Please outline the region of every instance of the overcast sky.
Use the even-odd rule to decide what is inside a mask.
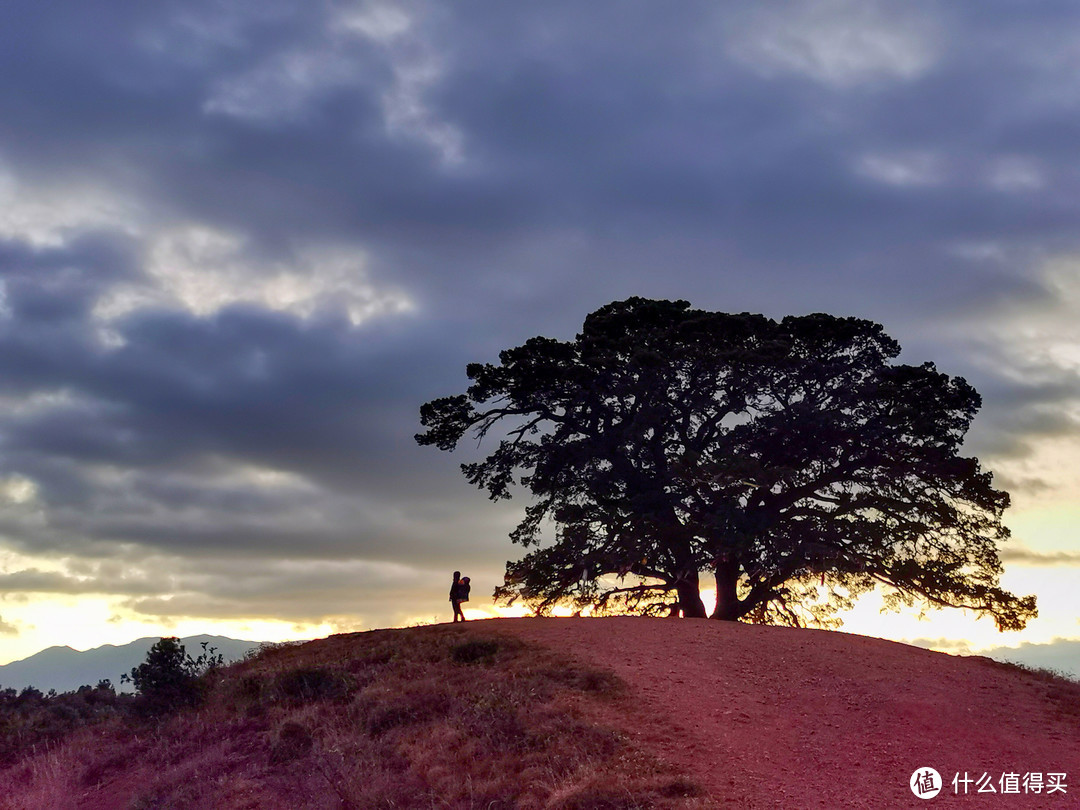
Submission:
[[[1080,474],[1080,5],[1060,1],[542,2],[355,3],[204,0],[59,3],[0,3],[0,634],[0,660],[16,658],[53,643],[80,647],[173,631],[309,635],[446,618],[449,571],[468,571],[481,598],[499,582],[505,561],[521,553],[505,538],[523,503],[493,504],[461,478],[458,457],[414,445],[421,403],[465,388],[464,366],[539,334],[571,339],[588,311],[630,295],[688,299],[698,308],[783,315],[819,311],[877,319],[904,345],[904,362],[930,361],[973,382],[985,401],[967,445],[1015,497],[1006,584],[1039,595],[1043,616],[1023,635],[985,637],[983,645],[1080,638],[1072,596],[1080,583]],[[962,644],[974,635],[927,626],[889,633]]]

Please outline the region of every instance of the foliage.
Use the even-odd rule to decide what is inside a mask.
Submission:
[[[687,302],[632,299],[607,305],[587,317],[581,334],[568,343],[539,336],[501,353],[498,364],[469,364],[467,392],[423,405],[418,443],[452,451],[468,433],[481,440],[498,425],[505,434],[484,460],[462,465],[467,479],[496,499],[508,498],[519,485],[535,496],[510,538],[532,551],[507,565],[506,583],[495,595],[509,601],[522,597],[540,613],[563,600],[604,610],[633,610],[654,614],[675,609],[687,616],[705,616],[698,579],[703,571],[714,577],[718,598],[713,617],[766,622],[827,624],[859,594],[882,585],[890,607],[916,602],[967,608],[992,615],[1000,629],[1019,629],[1036,614],[1034,597],[1018,597],[1001,589],[997,544],[1009,536],[1000,518],[1009,501],[975,459],[958,455],[964,435],[982,402],[967,381],[941,373],[929,362],[918,366],[892,364],[901,347],[875,322],[820,314],[772,320],[762,315],[693,311]],[[553,520],[555,542],[543,543],[541,529]]]
[[[130,674],[121,676],[121,681],[133,683],[139,695],[139,708],[149,716],[168,714],[199,703],[203,695],[202,679],[209,673],[223,665],[223,656],[205,642],[201,644],[202,652],[193,659],[177,637],[163,637],[151,647],[144,662],[131,670]]]
[[[349,681],[339,673],[323,667],[304,667],[283,672],[275,678],[272,685],[271,694],[282,700],[300,703],[322,700],[337,700],[347,696],[349,689]]]
[[[19,691],[9,688],[0,690],[0,762],[10,762],[27,752],[62,739],[76,729],[124,715],[130,703],[130,696],[117,694],[109,680],[102,680],[95,686],[84,685],[71,692],[45,694],[32,686]]]

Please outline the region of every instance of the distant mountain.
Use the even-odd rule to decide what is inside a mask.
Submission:
[[[144,661],[151,646],[158,641],[159,637],[147,637],[122,645],[107,645],[81,652],[66,646],[54,646],[24,659],[0,666],[0,688],[13,688],[20,690],[31,685],[44,692],[54,688],[57,692],[72,691],[85,684],[94,685],[104,678],[110,680],[117,689],[132,690],[131,684],[120,685],[120,676]],[[201,642],[206,642],[225,658],[227,662],[241,659],[251,650],[259,647],[262,642],[249,641],[209,635],[199,635],[180,639],[191,657],[197,657],[202,651]]]

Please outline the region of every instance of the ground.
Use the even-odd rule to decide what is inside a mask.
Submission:
[[[924,806],[907,784],[915,769],[934,767],[947,783],[939,795],[925,804],[987,808],[1080,807],[1080,704],[1061,702],[1046,682],[980,657],[953,656],[874,638],[836,632],[746,625],[708,620],[625,618],[496,619],[475,624],[496,633],[514,635],[578,656],[617,673],[640,698],[641,715],[632,719],[635,734],[669,763],[704,784],[724,808],[886,808]],[[1068,793],[1001,795],[1003,774],[1065,773]],[[966,773],[975,781],[988,774],[999,793],[979,795],[974,781],[967,797],[953,795],[952,776]],[[1064,699],[1080,697],[1079,690],[1064,694]]]
[[[383,808],[462,810],[795,810],[953,806],[1005,810],[1028,808],[1080,808],[1080,684],[977,657],[953,656],[859,635],[701,620],[619,617],[498,619],[341,635],[270,649],[254,659],[207,675],[205,705],[156,719],[115,717],[29,749],[0,769],[0,810],[368,810]],[[930,768],[942,776],[941,794],[924,802],[908,787],[913,773]],[[4,735],[28,734],[53,709],[30,716],[9,713]],[[1024,792],[1026,774],[1042,776],[1043,793]],[[1064,782],[1065,791],[1049,792],[1053,781]]]

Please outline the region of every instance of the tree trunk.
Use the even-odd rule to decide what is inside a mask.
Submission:
[[[692,574],[678,581],[676,587],[680,608],[684,618],[706,618],[707,614],[700,593],[699,577],[696,571]]]
[[[717,564],[715,574],[717,598],[716,606],[710,618],[731,621],[738,620],[744,613],[742,604],[737,595],[737,586],[739,570],[736,562],[726,561]]]

